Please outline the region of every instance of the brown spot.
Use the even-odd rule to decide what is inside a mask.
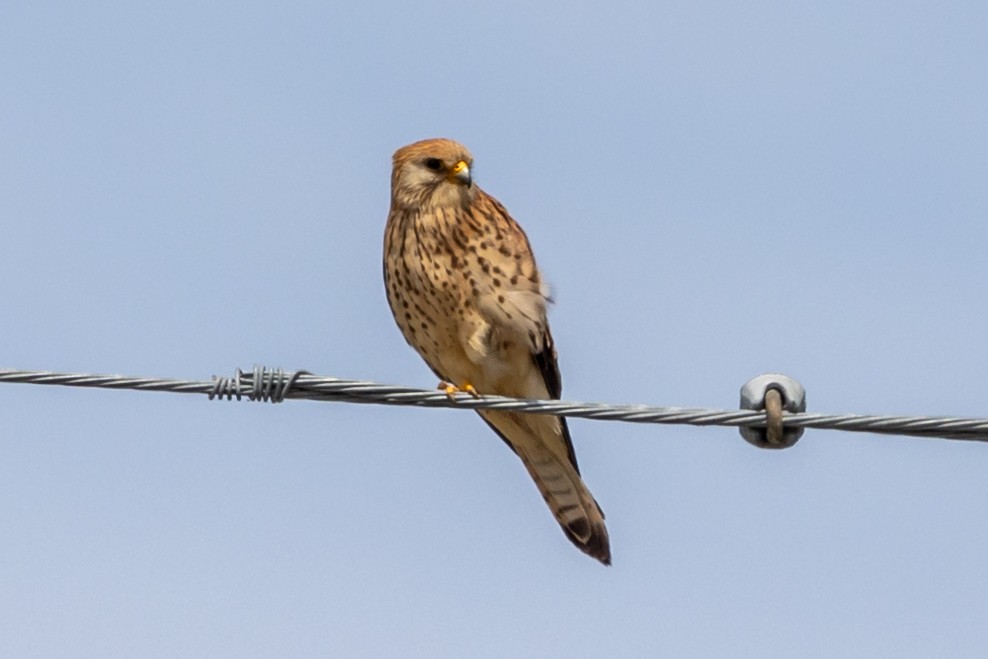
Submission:
[[[502,284],[501,280],[497,278],[493,278],[492,282],[495,287],[500,287]]]
[[[498,298],[497,297],[499,303],[505,303],[506,299],[504,295],[499,295]]]
[[[518,275],[513,275],[510,279],[510,283],[515,286],[518,282],[518,278],[519,279]]]
[[[469,213],[463,216],[464,222],[472,229],[475,231],[479,231],[481,229],[481,225],[473,215]]]

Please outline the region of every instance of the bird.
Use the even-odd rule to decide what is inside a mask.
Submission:
[[[536,263],[527,235],[499,201],[473,182],[473,157],[464,145],[446,138],[421,140],[398,149],[393,156],[390,208],[384,236],[384,281],[390,309],[404,337],[440,379],[440,388],[452,397],[458,390],[475,396],[494,395],[532,399],[560,399],[561,379],[556,349],[546,317],[550,294]],[[603,512],[582,479],[565,417],[480,409],[478,414],[521,460],[567,538],[582,551],[608,566],[611,562],[610,543]]]

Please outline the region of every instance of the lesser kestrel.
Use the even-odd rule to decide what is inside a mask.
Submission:
[[[402,334],[452,392],[457,389],[478,395],[491,394],[530,399],[559,399],[562,389],[557,357],[546,315],[548,295],[525,233],[499,202],[472,183],[472,156],[464,146],[447,139],[431,139],[405,146],[394,153],[391,203],[384,243],[384,277],[389,304]],[[565,417],[479,410],[480,417],[518,454],[567,537],[580,549],[605,564],[610,564],[609,540],[601,510],[581,478]]]

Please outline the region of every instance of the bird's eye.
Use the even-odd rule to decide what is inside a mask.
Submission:
[[[427,158],[424,163],[427,168],[434,171],[439,171],[442,167],[442,161],[437,158]]]

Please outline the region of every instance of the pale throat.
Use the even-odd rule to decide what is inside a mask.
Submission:
[[[463,208],[469,205],[477,194],[475,188],[468,188],[464,185],[453,183],[442,183],[434,188],[431,195],[429,195],[423,200],[422,209],[433,208],[452,209]]]

